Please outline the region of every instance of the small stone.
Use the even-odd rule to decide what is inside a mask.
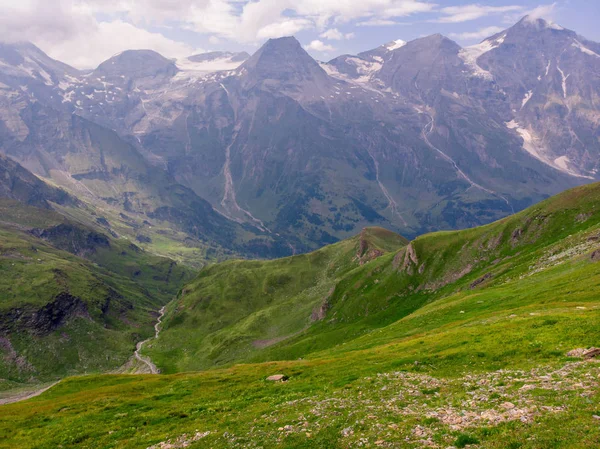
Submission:
[[[352,428],[349,427],[342,430],[341,433],[343,437],[347,437],[354,434],[354,430],[353,432]]]
[[[502,404],[501,407],[508,410],[510,409],[514,409],[515,407],[516,406],[512,403],[510,402],[506,402]]]
[[[284,382],[288,380],[288,376],[287,376],[283,374],[276,374],[274,375],[268,376],[266,380],[268,381],[277,382]]]
[[[594,418],[592,419],[600,420],[600,416],[596,415],[591,416]]]

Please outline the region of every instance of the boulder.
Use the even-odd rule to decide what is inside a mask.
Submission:
[[[583,355],[584,358],[594,358],[600,356],[600,348],[596,348],[592,347],[584,352]]]
[[[268,381],[277,382],[284,382],[288,380],[288,376],[287,376],[283,374],[276,374],[274,375],[268,376],[266,380]]]
[[[594,358],[600,356],[600,348],[592,347],[588,349],[584,348],[580,348],[574,349],[570,351],[565,355],[568,357],[588,358],[586,359]]]

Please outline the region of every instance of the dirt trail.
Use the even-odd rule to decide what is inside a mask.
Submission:
[[[144,344],[153,339],[157,339],[160,333],[161,328],[160,326],[165,313],[165,307],[163,306],[160,310],[160,314],[154,327],[155,331],[155,335],[143,341],[137,343],[136,348],[134,355],[136,359],[143,363],[147,365],[150,370],[152,374],[159,374],[160,370],[156,366],[151,360],[151,359],[140,354],[141,349],[142,349]]]
[[[43,388],[33,391],[26,391],[17,393],[13,396],[4,398],[0,398],[0,405],[3,405],[22,401],[27,400],[40,395],[51,388],[59,383],[61,381],[57,381]]]

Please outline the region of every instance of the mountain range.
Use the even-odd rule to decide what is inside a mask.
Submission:
[[[268,40],[256,53],[211,52],[173,61],[149,50],[125,51],[86,72],[53,60],[31,43],[0,44],[0,447],[23,448],[341,447],[432,448],[589,448],[600,446],[600,348],[600,214],[598,85],[600,46],[553,23],[525,16],[518,24],[466,49],[441,35],[390,42],[374,49],[324,62],[313,59],[293,37]]]
[[[162,235],[173,247],[213,245],[218,252],[267,257],[303,252],[357,233],[364,226],[382,225],[410,237],[433,230],[468,227],[488,222],[524,208],[562,190],[598,179],[600,45],[545,20],[525,17],[516,25],[466,49],[441,34],[406,42],[399,40],[356,55],[343,55],[325,63],[314,60],[293,37],[268,40],[253,56],[243,53],[215,52],[172,61],[150,50],[130,50],[115,56],[91,71],[80,71],[54,60],[30,43],[0,44],[0,150],[34,173],[108,214],[113,227],[135,234],[130,228],[169,227]]]

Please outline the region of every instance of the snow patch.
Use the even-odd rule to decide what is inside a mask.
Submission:
[[[362,76],[355,80],[360,83],[365,83],[369,81],[372,75],[381,70],[382,64],[378,62],[371,62],[367,61],[354,57],[350,57],[346,59],[346,62],[353,64],[356,68],[358,74]]]
[[[585,54],[596,57],[600,58],[600,55],[591,50],[583,45],[582,43],[577,40],[575,40],[572,44],[572,46],[578,49]]]
[[[475,75],[487,79],[492,79],[493,77],[491,73],[481,68],[477,63],[478,58],[484,54],[500,46],[504,41],[505,36],[502,36],[494,40],[485,40],[479,44],[473,45],[460,50],[459,56]]]
[[[176,60],[176,66],[180,71],[175,78],[188,78],[197,76],[201,76],[206,74],[223,71],[228,71],[237,69],[244,61],[232,61],[231,56],[226,56],[222,57],[200,62],[196,62],[192,61],[187,58]]]
[[[399,39],[397,40],[395,40],[385,45],[388,51],[393,51],[402,47],[406,45],[407,43],[406,41]]]
[[[557,62],[557,69],[560,73],[562,78],[562,83],[563,97],[566,98],[567,98],[567,79],[569,78],[570,74],[565,75],[558,64],[558,60]]]
[[[583,178],[594,179],[589,176],[582,175],[570,169],[568,165],[570,162],[567,156],[561,156],[551,161],[545,153],[547,151],[542,144],[541,139],[537,136],[533,130],[522,128],[519,123],[514,120],[505,123],[505,125],[508,129],[514,129],[520,136],[523,140],[523,149],[535,158],[547,165],[572,176]]]
[[[560,157],[559,157],[554,160],[554,164],[559,167],[563,170],[565,171],[569,171],[569,169],[568,165],[570,162],[569,158],[566,156],[562,156]]]
[[[526,93],[524,99],[523,97],[521,109],[523,109],[527,103],[528,103],[531,98],[533,94],[533,90],[531,90]]]

